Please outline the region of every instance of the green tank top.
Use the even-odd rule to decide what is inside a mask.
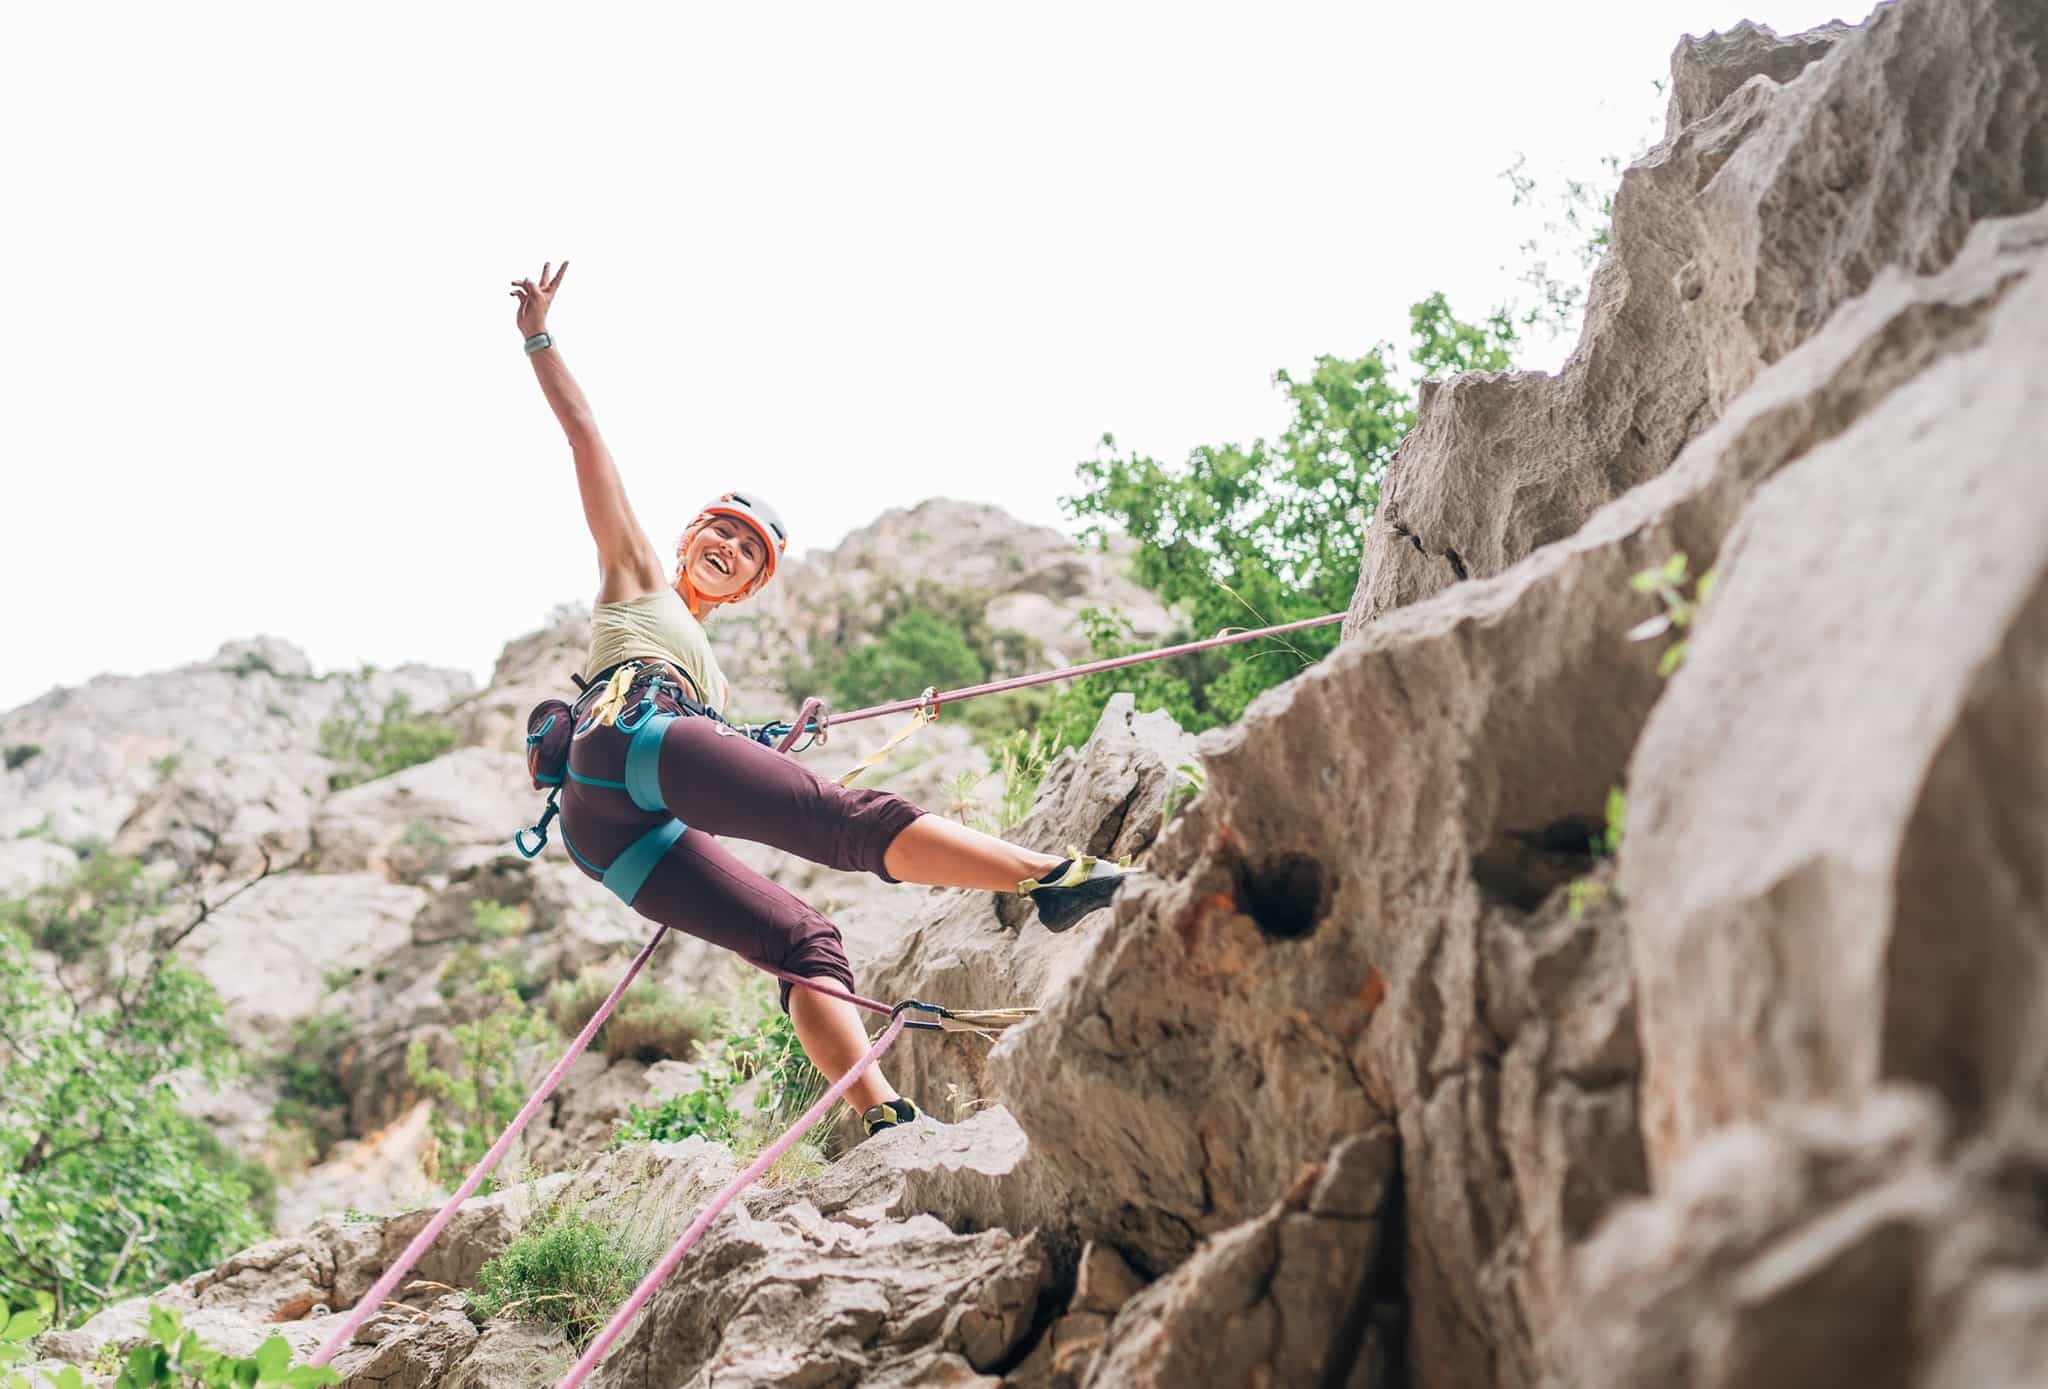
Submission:
[[[607,668],[627,660],[654,658],[672,663],[696,682],[702,698],[714,709],[722,712],[730,699],[730,687],[719,668],[703,628],[672,589],[664,589],[621,602],[599,602],[594,606],[589,650],[583,675],[588,681]]]

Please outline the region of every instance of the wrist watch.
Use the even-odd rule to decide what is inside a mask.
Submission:
[[[540,332],[524,340],[524,349],[527,354],[531,355],[555,345],[551,335],[546,332]]]

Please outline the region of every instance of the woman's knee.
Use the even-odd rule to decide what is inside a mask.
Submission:
[[[829,982],[850,993],[855,987],[855,980],[838,927],[822,916],[814,913],[786,935],[777,957],[767,957],[776,968],[789,975]],[[781,1007],[787,1012],[792,984],[784,978],[780,990]]]

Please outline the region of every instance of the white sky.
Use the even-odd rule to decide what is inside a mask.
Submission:
[[[1678,38],[1752,18],[1788,33],[1868,8],[1822,0],[1576,0],[1572,3],[1115,5],[548,6],[44,5],[13,7],[0,66],[4,431],[0,576],[8,595],[0,710],[106,669],[135,673],[206,658],[225,640],[268,631],[306,648],[319,668],[422,660],[486,673],[503,643],[595,585],[567,450],[520,351],[507,282],[564,255],[573,262],[551,320],[653,538],[663,547],[710,493],[756,488],[782,509],[800,549],[831,544],[886,509],[937,494],[992,502],[1028,520],[1063,524],[1055,503],[1103,431],[1160,458],[1277,429],[1286,415],[1270,373],[1405,335],[1405,305],[1439,287],[1470,317],[1513,292],[1521,225],[1497,174],[1521,150],[1540,174],[1632,149],[1662,108],[1652,88]]]

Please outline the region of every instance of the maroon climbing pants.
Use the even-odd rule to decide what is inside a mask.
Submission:
[[[710,716],[692,715],[667,687],[643,677],[628,699],[628,710],[651,694],[655,711],[680,714],[659,736],[658,784],[665,811],[641,810],[626,790],[591,782],[624,783],[631,734],[610,725],[593,727],[571,743],[569,779],[560,798],[562,831],[580,868],[594,879],[643,834],[673,817],[686,826],[633,898],[633,909],[651,920],[734,951],[751,961],[804,977],[828,978],[851,990],[856,985],[838,929],[827,917],[725,852],[713,835],[760,842],[842,871],[865,871],[895,883],[883,866],[884,853],[897,834],[924,811],[893,792],[842,787]],[[784,981],[780,999],[787,1010],[790,985]]]

